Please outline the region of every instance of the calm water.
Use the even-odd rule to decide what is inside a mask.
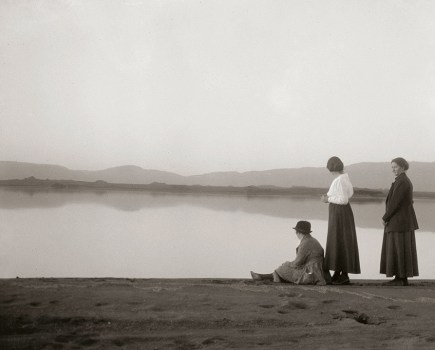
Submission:
[[[254,198],[230,196],[155,195],[133,192],[111,192],[105,193],[83,192],[31,192],[0,189],[0,277],[135,277],[148,278],[205,277],[248,278],[250,269],[260,272],[270,272],[284,261],[293,259],[298,242],[292,228],[298,219],[309,219],[312,223],[314,236],[325,246],[327,225],[327,205],[316,199],[302,198]],[[378,272],[383,231],[380,219],[383,213],[384,204],[380,201],[367,203],[352,203],[356,222],[362,272],[357,278],[383,278]],[[420,278],[435,278],[435,271],[432,267],[435,242],[435,200],[415,200],[415,206],[421,229],[416,234],[420,273]]]

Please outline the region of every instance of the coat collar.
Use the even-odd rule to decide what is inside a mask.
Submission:
[[[311,234],[309,233],[305,234],[304,235],[300,241],[301,242],[309,238],[311,238]]]
[[[400,174],[401,175],[396,176],[395,180],[398,180],[399,178],[399,180],[407,177],[406,173],[404,172]]]

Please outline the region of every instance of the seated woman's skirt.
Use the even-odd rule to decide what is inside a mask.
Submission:
[[[323,259],[319,259],[304,266],[296,266],[291,262],[286,262],[276,269],[275,271],[279,276],[282,279],[288,282],[298,284],[313,285],[317,284],[322,285],[326,285],[325,279],[323,273]]]

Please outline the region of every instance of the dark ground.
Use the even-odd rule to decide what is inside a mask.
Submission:
[[[379,281],[356,281],[350,286],[300,286],[229,279],[210,280],[204,279],[171,279],[167,280],[149,279],[46,279],[0,279],[0,349],[290,349],[435,349],[435,281],[414,280],[409,287],[382,287]]]

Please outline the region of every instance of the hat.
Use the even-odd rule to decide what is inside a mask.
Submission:
[[[292,228],[299,232],[305,234],[311,233],[311,223],[307,221],[298,221],[296,227],[294,227]]]

